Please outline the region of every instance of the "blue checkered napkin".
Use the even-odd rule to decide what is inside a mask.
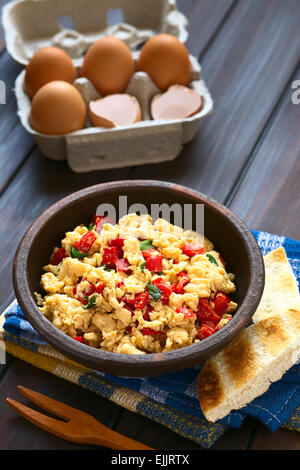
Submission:
[[[182,413],[197,418],[205,419],[200,408],[197,396],[197,377],[203,364],[196,367],[190,368],[180,372],[163,376],[146,378],[125,378],[97,372],[94,373],[117,386],[123,386],[140,393],[160,404],[165,405]],[[275,431],[288,420],[292,419],[294,410],[300,405],[300,364],[296,364],[285,374],[281,380],[272,384],[266,393],[256,399],[251,403],[238,411],[233,411],[218,423],[238,429],[247,415],[255,417],[262,421],[270,430]],[[22,342],[22,346],[38,351],[39,345],[47,345],[26,319],[18,305],[14,303],[6,313],[6,320],[4,324],[4,329],[8,334],[7,341],[11,334]],[[284,247],[298,282],[300,278],[300,242],[264,232],[253,232],[264,255],[280,246]],[[90,372],[80,378],[81,385],[86,386],[90,383]],[[294,429],[300,430],[300,416],[296,420],[294,416]]]

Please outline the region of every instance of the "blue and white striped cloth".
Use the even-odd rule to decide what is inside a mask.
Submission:
[[[91,374],[108,380],[115,387],[125,387],[143,395],[154,402],[178,411],[178,413],[205,420],[197,398],[197,378],[202,365],[179,372],[158,377],[140,378],[125,378],[92,371],[82,375],[79,380],[79,384],[93,390],[93,381],[91,381]],[[248,414],[259,419],[272,431],[276,430],[291,417],[300,404],[300,364],[296,364],[285,374],[281,380],[272,384],[267,392],[243,408],[232,412],[218,423],[223,425],[225,429],[229,427],[239,428]],[[4,339],[9,341],[12,336],[20,340],[22,345],[33,351],[39,351],[39,347],[47,344],[33,328],[26,319],[16,301],[5,314],[6,319],[4,325]],[[264,255],[280,246],[284,247],[296,278],[300,282],[300,242],[264,232],[252,231]],[[291,428],[300,431],[300,411],[298,411],[294,421],[289,423]]]

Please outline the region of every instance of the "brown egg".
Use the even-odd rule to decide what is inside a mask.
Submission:
[[[130,78],[135,71],[135,63],[130,50],[124,42],[115,37],[108,36],[99,39],[90,47],[85,56],[81,71],[81,76],[88,78],[102,95],[106,95],[124,92]]]
[[[72,84],[77,77],[77,71],[70,58],[63,50],[55,47],[46,47],[37,51],[31,59],[26,69],[24,83],[24,90],[31,99],[39,89],[44,85],[55,80],[61,80]]]
[[[133,124],[141,120],[141,108],[136,98],[127,94],[114,94],[98,100],[90,102],[89,109],[92,122],[95,127],[101,127],[110,128],[129,125]]]
[[[72,85],[66,82],[60,81],[52,81],[41,88],[34,96],[31,107],[30,120],[33,129],[41,133],[51,135],[59,135],[66,134],[84,128],[86,123],[87,111],[83,98],[77,89]]]
[[[192,89],[178,85],[173,85],[164,93],[154,97],[151,103],[151,115],[154,120],[162,120],[183,119],[192,116],[201,110],[203,106],[203,100],[202,96]]]
[[[189,83],[191,75],[191,68],[189,54],[185,46],[174,36],[167,34],[159,34],[148,40],[141,50],[137,66],[138,70],[146,72],[157,86],[163,91],[167,90],[172,85],[186,85]]]

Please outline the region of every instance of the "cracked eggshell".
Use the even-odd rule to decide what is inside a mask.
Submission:
[[[106,96],[96,101],[91,101],[89,104],[89,113],[93,126],[108,128],[129,126],[141,121],[141,109],[138,101],[135,97],[122,92],[121,94],[114,94]]]

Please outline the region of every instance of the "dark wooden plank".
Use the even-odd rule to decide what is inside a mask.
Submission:
[[[0,104],[0,136],[1,141],[0,164],[0,194],[12,177],[19,166],[21,165],[28,154],[34,147],[34,140],[23,128],[18,117],[16,99],[14,93],[14,87],[15,79],[22,69],[11,60],[6,51],[0,57],[0,79],[4,81],[6,89],[6,104]]]
[[[6,353],[5,364],[0,364],[0,383],[3,378],[5,374],[14,360],[13,356],[10,356],[12,355]]]
[[[131,176],[138,178],[163,179],[183,184],[201,191],[223,202],[235,185],[236,177],[245,165],[265,125],[273,111],[284,87],[288,81],[299,59],[300,37],[297,33],[299,27],[297,17],[300,12],[300,3],[296,0],[287,0],[287,2],[263,0],[256,2],[245,0],[236,5],[202,59],[203,74],[215,100],[215,109],[212,115],[203,120],[194,140],[186,146],[180,156],[172,162],[136,168]]]
[[[174,449],[187,450],[201,450],[201,446],[184,438],[158,423],[155,422],[145,417],[140,416],[132,412],[125,410],[119,418],[117,424],[114,429],[118,432],[134,439],[139,439],[146,443],[151,447],[158,450],[170,450]]]
[[[1,19],[2,15],[2,12],[3,6],[11,1],[12,0],[3,0],[1,1],[0,10],[0,55],[3,50],[4,50],[5,46],[4,34],[3,27]],[[1,80],[1,76],[0,78]]]
[[[255,157],[240,182],[239,186],[231,200],[230,207],[252,227],[259,230],[264,230],[293,238],[300,239],[299,200],[300,156],[300,137],[299,133],[300,111],[300,105],[292,104],[291,99],[292,90],[291,83],[299,77],[300,67],[288,84],[286,91],[281,100],[278,112],[268,127],[268,131],[258,145],[255,152]]]
[[[161,449],[173,450],[177,449],[184,450],[203,450],[201,446],[194,442],[186,439],[157,423],[146,418],[137,415],[128,411],[124,411],[118,421],[115,430],[119,432],[135,439],[139,438],[153,448],[163,450]],[[251,418],[247,418],[240,429],[228,429],[211,448],[211,450],[241,450],[246,449],[249,443],[250,436],[254,429],[257,425],[257,421]]]
[[[1,143],[0,160],[0,194],[13,176],[28,154],[34,148],[34,142],[31,136],[22,128],[17,112],[16,100],[13,92],[15,80],[22,68],[13,61],[5,50],[5,43],[3,25],[1,20],[3,7],[12,0],[2,0],[0,7],[0,80],[5,83],[6,93],[6,104],[0,104],[0,139]]]
[[[250,450],[287,450],[285,451],[294,450],[300,450],[300,436],[298,432],[294,432],[286,430],[282,428],[276,431],[276,433],[269,431],[265,426],[261,426],[253,441],[251,445]]]
[[[199,0],[196,2],[192,0],[188,2],[185,0],[178,0],[177,3],[178,9],[186,15],[189,21],[188,28],[189,36],[186,45],[189,51],[193,55],[198,56],[201,52],[205,50],[212,39],[216,34],[221,24],[225,21],[227,16],[230,12],[236,3],[236,0]]]
[[[240,429],[228,428],[228,429],[212,448],[214,450],[245,450],[248,448],[251,437],[255,432],[255,431],[260,425],[258,421],[251,417],[247,417],[243,423]]]
[[[16,359],[6,374],[5,380],[0,381],[0,413],[1,417],[0,424],[0,450],[34,450],[38,449],[43,450],[58,450],[91,449],[96,447],[85,445],[81,445],[68,442],[58,438],[36,427],[17,415],[4,401],[7,396],[27,405],[31,405],[17,390],[17,385],[22,385],[56,399],[90,414],[108,427],[113,427],[116,420],[120,412],[119,408],[109,401],[76,385],[54,376]]]

